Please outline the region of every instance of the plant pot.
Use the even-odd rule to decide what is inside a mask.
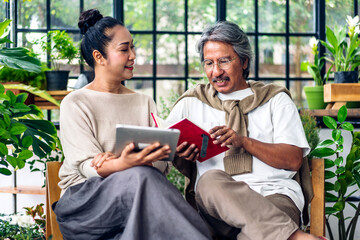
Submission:
[[[337,83],[358,83],[358,71],[343,71],[341,72],[335,72],[334,75],[334,82]]]
[[[64,71],[60,70],[58,71],[45,71],[47,83],[47,85],[46,89],[49,90],[67,90],[67,88],[69,73],[71,71]]]
[[[323,86],[304,86],[304,89],[306,97],[308,104],[308,108],[311,109],[323,109],[326,107],[327,103],[324,102],[324,91]]]

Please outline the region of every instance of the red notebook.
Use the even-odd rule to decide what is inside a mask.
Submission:
[[[221,147],[220,144],[214,144],[212,139],[209,133],[186,118],[184,118],[178,122],[167,127],[171,129],[180,129],[180,135],[178,145],[185,141],[191,144],[195,144],[199,150],[200,155],[198,159],[199,162],[202,162],[219,154],[228,150],[230,148],[226,147]],[[156,126],[161,128],[164,120],[160,119],[152,114]]]

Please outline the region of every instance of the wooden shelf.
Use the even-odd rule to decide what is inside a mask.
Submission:
[[[0,193],[4,193],[21,194],[26,194],[41,195],[45,195],[46,189],[39,186],[20,186],[14,187],[10,186],[6,186],[4,187],[0,187]]]
[[[35,96],[34,99],[34,104],[38,106],[40,109],[47,110],[59,109],[59,107],[48,101],[38,96]],[[59,91],[47,91],[52,97],[59,101],[61,101],[65,96],[71,92],[72,91],[61,90],[57,90]]]
[[[348,102],[359,102],[360,100],[360,83],[333,83],[331,84],[325,84],[324,87],[324,102],[328,102],[326,109],[340,109],[340,107],[344,106]]]
[[[337,117],[338,110],[336,109],[318,109],[314,110],[304,109],[300,111],[305,111],[309,112],[312,116],[318,117],[329,116],[333,117]],[[350,108],[348,109],[347,110],[348,114],[347,115],[348,118],[360,118],[360,108]]]

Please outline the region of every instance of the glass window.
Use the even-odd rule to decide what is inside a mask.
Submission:
[[[165,77],[172,76],[184,76],[185,74],[184,69],[185,61],[185,39],[183,35],[176,35],[162,34],[158,35],[157,42],[157,50],[156,54],[157,58],[157,76],[161,76]]]
[[[258,1],[259,15],[259,32],[275,32],[279,33],[284,32],[286,31],[285,24],[285,19],[286,13],[285,15],[286,8],[285,1],[277,1],[260,0]]]
[[[297,77],[295,78],[304,77],[310,77],[310,76],[307,71],[301,71],[301,62],[306,61],[313,63],[314,57],[313,52],[312,54],[312,49],[309,43],[310,37],[291,37],[290,40],[290,44],[289,48],[290,54],[290,77]]]
[[[329,28],[334,29],[335,24],[341,26],[345,25],[346,23],[346,17],[347,15],[352,16],[354,15],[353,7],[353,1],[330,0],[329,0],[327,1],[326,2],[326,26],[331,27]]]
[[[200,0],[188,0],[188,31],[196,32],[200,32],[203,31],[205,27],[209,24],[214,23],[216,20],[216,1]]]
[[[199,77],[203,76],[203,73],[200,60],[200,56],[198,52],[196,50],[196,44],[198,40],[200,37],[200,35],[188,35],[188,64],[189,76],[192,77]]]
[[[272,37],[264,36],[259,38],[259,77],[285,77],[285,65],[286,57],[285,39],[282,37]]]
[[[125,24],[129,30],[152,30],[153,28],[153,2],[148,0],[125,0],[124,3],[124,20]]]
[[[163,30],[180,31],[184,31],[184,22],[185,24],[184,15],[184,0],[179,0],[175,1],[171,0],[157,0],[156,4],[157,12],[156,14],[157,18],[157,30]]]
[[[41,33],[35,32],[25,33],[21,32],[22,33],[18,33],[17,38],[18,41],[17,44],[20,47],[25,47],[29,49],[32,49],[35,54],[38,54],[38,58],[43,62],[46,62],[46,53],[42,51],[40,44],[36,44],[36,40],[37,41],[47,34],[43,33]]]
[[[4,21],[6,17],[6,10],[5,12],[6,8],[6,4],[5,1],[1,1],[0,4],[0,21]]]
[[[80,4],[79,0],[66,0],[58,1],[52,0],[54,1],[51,1],[50,9],[51,21],[51,28],[62,29],[70,29],[68,28],[78,29],[77,23],[78,23],[79,16],[80,12]]]
[[[42,29],[46,28],[46,0],[34,0],[30,1],[17,1],[18,5],[17,20],[18,18],[18,28],[33,29]]]
[[[315,32],[315,4],[314,6],[315,1],[290,0],[290,32]]]
[[[227,0],[226,3],[227,9],[226,16],[227,20],[235,23],[238,24],[241,29],[246,32],[253,32],[255,31],[255,27],[254,0],[246,0],[242,1],[234,0]]]
[[[152,76],[153,72],[153,52],[152,35],[146,34],[135,34],[133,35],[136,54],[135,66],[134,71],[134,76],[138,77],[151,76]]]
[[[113,16],[113,0],[84,0],[84,11],[94,8],[98,9],[103,16]]]
[[[154,93],[153,92],[153,81],[151,80],[134,79],[132,80],[127,80],[125,83],[126,87],[127,87],[137,92],[139,92],[148,95],[152,97]]]
[[[158,80],[156,83],[156,89],[157,93],[156,96],[157,96],[156,100],[158,107],[159,111],[166,110],[166,106],[168,108],[172,107],[173,104],[176,100],[185,90],[185,81],[179,80]]]

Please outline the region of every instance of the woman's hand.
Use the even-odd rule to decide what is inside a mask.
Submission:
[[[131,143],[126,146],[122,152],[119,158],[119,161],[123,162],[126,166],[130,167],[142,165],[148,165],[152,166],[152,163],[163,159],[167,158],[171,152],[170,146],[168,145],[161,146],[159,142],[156,142],[146,147],[142,150],[139,152],[134,152],[135,147],[134,143]]]
[[[116,158],[114,154],[111,152],[103,152],[105,153],[100,153],[96,155],[93,159],[90,164],[90,166],[95,168],[96,170],[101,167],[104,161],[114,159]]]
[[[216,139],[212,142],[215,144],[219,144],[223,147],[227,145],[231,145],[234,147],[243,147],[243,137],[238,135],[234,130],[226,126],[217,126],[213,128],[209,131],[209,132],[212,139]]]
[[[189,145],[188,142],[182,142],[176,149],[176,155],[188,161],[190,161],[195,162],[199,157],[199,149],[195,147],[197,146],[194,144]]]
[[[131,143],[126,146],[119,157],[116,157],[113,153],[109,152],[100,153],[96,155],[90,164],[93,167],[97,170],[103,165],[105,161],[116,160],[115,166],[118,171],[127,169],[134,166],[143,165],[147,165],[152,166],[152,163],[157,161],[168,157],[171,152],[169,145],[165,145],[161,147],[159,142],[149,145],[139,152],[134,151],[135,147],[134,143]]]

